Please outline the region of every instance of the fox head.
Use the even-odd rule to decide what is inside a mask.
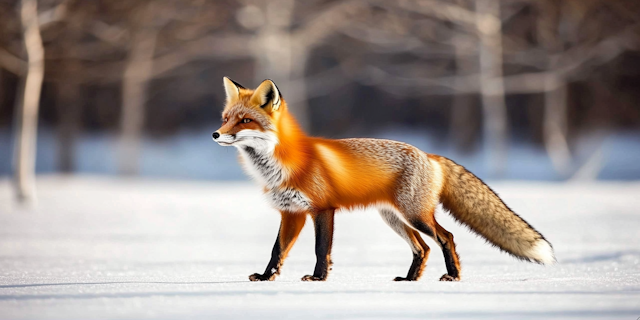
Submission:
[[[281,114],[286,107],[285,103],[275,83],[270,80],[265,80],[254,90],[248,89],[224,76],[223,81],[226,94],[226,104],[222,116],[222,126],[212,134],[213,140],[222,146],[251,147],[257,149],[272,149],[278,142],[276,124]]]

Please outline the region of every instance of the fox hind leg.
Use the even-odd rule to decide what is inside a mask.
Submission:
[[[455,244],[453,240],[453,235],[437,223],[437,222],[435,223],[436,229],[436,236],[434,238],[441,248],[443,253],[447,270],[447,274],[443,275],[440,279],[440,281],[460,281],[460,266],[459,257],[456,251]]]
[[[381,209],[380,213],[384,221],[401,237],[410,245],[413,255],[413,260],[406,277],[396,277],[393,281],[415,281],[419,279],[426,265],[430,249],[421,237],[419,233],[408,226],[401,220],[398,217],[395,212],[385,209]]]
[[[442,249],[447,273],[440,278],[440,281],[460,281],[460,266],[459,257],[456,251],[455,245],[452,234],[446,230],[435,221],[433,214],[429,213],[429,214],[416,215],[406,219],[412,227],[417,230],[434,239]]]
[[[437,223],[434,218],[434,214],[435,208],[427,210],[423,210],[419,213],[408,214],[404,214],[403,217],[413,229],[417,230],[434,239],[442,249],[448,274],[443,275],[440,279],[440,281],[460,281],[460,267],[459,258],[456,251],[453,239],[453,235]],[[410,210],[405,210],[408,212],[413,212]]]

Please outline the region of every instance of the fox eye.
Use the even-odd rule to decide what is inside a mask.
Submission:
[[[252,120],[248,118],[245,118],[240,121],[243,123],[248,123],[252,121]]]
[[[226,123],[228,120],[228,118],[223,118],[223,123]]]

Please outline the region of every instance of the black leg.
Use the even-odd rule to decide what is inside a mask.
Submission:
[[[409,244],[410,243],[412,247],[413,255],[413,260],[409,270],[406,277],[396,277],[393,281],[417,281],[420,277],[423,271],[426,266],[425,263],[428,258],[430,251],[430,249],[422,239],[420,235],[417,231],[413,230],[407,230],[407,236],[410,240]]]
[[[438,224],[437,223],[436,228],[437,234],[436,239],[442,250],[444,257],[445,263],[447,270],[447,274],[443,275],[440,279],[440,281],[460,281],[460,266],[459,257],[455,249],[455,244],[453,240],[453,235]]]
[[[250,281],[273,281],[278,274],[279,274],[282,263],[282,249],[280,245],[280,241],[281,227],[272,250],[271,258],[263,274],[255,273],[249,276]]]
[[[409,244],[413,253],[413,260],[406,277],[396,277],[393,281],[415,281],[419,279],[425,267],[425,263],[428,257],[430,249],[417,231],[411,228],[398,218],[398,215],[392,211],[384,209],[380,211],[381,216],[388,225]]]
[[[313,275],[307,275],[302,278],[303,281],[322,281],[326,280],[331,264],[331,260],[330,256],[332,244],[334,223],[334,218],[335,210],[327,210],[325,211],[319,212],[313,215],[315,230],[315,251],[317,260]]]
[[[263,274],[255,273],[249,276],[250,281],[272,281],[279,273],[282,265],[289,251],[292,247],[296,240],[305,223],[306,218],[306,214],[297,213],[293,214],[283,212],[281,224],[276,241],[272,250],[271,258]]]

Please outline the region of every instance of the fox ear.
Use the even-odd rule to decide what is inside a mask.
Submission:
[[[279,110],[282,101],[280,92],[274,82],[268,79],[262,82],[254,92],[250,100],[251,103],[259,106],[263,109],[268,113]]]
[[[223,77],[223,82],[226,94],[226,102],[229,103],[238,99],[239,97],[239,90],[241,89],[245,89],[245,88],[236,82],[232,80],[227,77]]]

